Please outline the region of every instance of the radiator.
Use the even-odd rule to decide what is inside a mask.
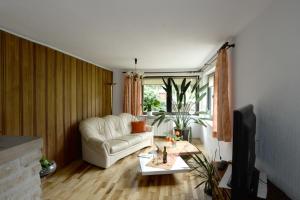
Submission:
[[[174,125],[172,121],[168,121],[170,122],[162,122],[158,128],[157,124],[153,126],[153,130],[154,136],[165,136],[169,133],[173,133],[172,132],[174,128]],[[148,125],[151,125],[155,118],[151,117],[147,117],[147,119],[146,120]]]

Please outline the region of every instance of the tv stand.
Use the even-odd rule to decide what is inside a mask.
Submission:
[[[259,183],[260,181],[259,179],[260,173],[255,167],[254,170],[252,178],[252,182],[250,188],[251,192],[250,190],[250,194],[252,197],[256,197],[258,194]],[[264,189],[266,189],[266,185],[265,184],[263,185]]]
[[[218,162],[216,162],[214,163],[215,169],[215,177],[217,181],[213,191],[213,199],[224,200],[231,200],[231,190],[229,189],[219,188],[218,185],[223,176],[226,171],[227,167],[223,170],[219,170],[218,167]],[[271,182],[268,179],[267,184],[267,189],[268,191],[267,196],[267,200],[290,200],[290,198],[285,195],[282,191]],[[261,198],[255,197],[250,197],[246,199],[243,200],[256,200]]]

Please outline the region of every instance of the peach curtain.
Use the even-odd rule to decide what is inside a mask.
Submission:
[[[139,78],[135,78],[131,76],[127,75],[125,75],[124,82],[124,92],[123,111],[126,113],[130,113],[135,116],[143,114],[142,113],[142,80]]]
[[[213,123],[213,137],[217,138],[220,141],[230,142],[232,139],[232,101],[231,94],[232,96],[231,83],[231,67],[227,49],[224,48],[220,50],[217,57],[217,61],[215,73],[214,84],[214,90]]]

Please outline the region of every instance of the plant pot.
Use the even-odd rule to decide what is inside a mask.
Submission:
[[[183,139],[184,140],[189,141],[189,136],[190,130],[188,129],[183,129],[181,132]]]
[[[207,194],[204,192],[204,200],[212,200],[212,196]]]
[[[211,197],[212,195],[212,189],[211,185],[207,184],[205,184],[204,190],[204,194]]]
[[[178,136],[181,136],[183,140],[189,141],[189,139],[190,129],[180,129],[174,128],[175,132],[177,131],[181,134]]]
[[[147,111],[147,116],[153,116],[152,111]]]
[[[42,168],[40,172],[40,177],[43,177],[53,173],[56,171],[57,166],[55,161],[51,161],[51,165],[47,168]]]

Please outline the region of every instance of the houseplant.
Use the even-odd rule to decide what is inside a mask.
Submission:
[[[215,183],[216,185],[215,174],[215,169],[213,165],[213,160],[209,160],[208,157],[207,159],[203,152],[199,150],[199,153],[197,154],[191,154],[191,158],[193,158],[187,162],[190,167],[197,177],[198,176],[201,180],[199,184],[194,187],[197,188],[202,185],[204,185],[204,193],[209,196],[212,196],[214,185]]]
[[[53,173],[56,171],[57,166],[55,161],[50,161],[47,159],[46,158],[44,155],[40,160],[40,163],[42,168],[40,172],[40,177],[43,177]]]
[[[148,116],[152,116],[152,109],[154,108],[158,108],[160,107],[160,103],[156,98],[153,93],[145,93],[144,99],[143,102],[144,111],[146,111]]]
[[[172,107],[173,113],[169,113],[164,111],[158,113],[157,118],[153,121],[152,125],[158,124],[158,127],[162,122],[173,121],[175,125],[175,130],[181,133],[183,140],[188,140],[190,132],[190,127],[191,123],[196,123],[201,125],[206,126],[205,122],[206,118],[201,115],[208,113],[206,112],[197,112],[191,113],[191,110],[195,103],[202,101],[205,96],[206,96],[206,92],[207,84],[203,85],[204,86],[199,87],[199,81],[198,79],[194,85],[191,86],[191,80],[187,82],[186,78],[183,79],[180,85],[176,84],[173,78],[169,78],[166,80],[163,78],[164,85],[163,88],[166,92],[170,92],[171,88],[170,87],[174,88],[177,96],[172,99]],[[191,91],[189,97],[187,94],[187,90],[191,87]]]

